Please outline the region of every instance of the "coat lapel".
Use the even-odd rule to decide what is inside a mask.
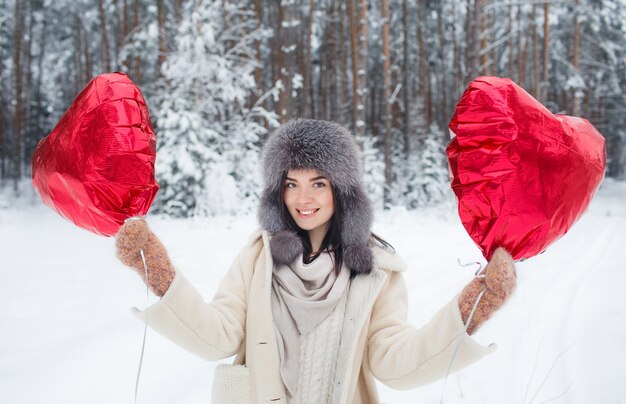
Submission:
[[[271,284],[273,269],[273,263],[269,247],[269,238],[267,232],[263,231],[261,235],[263,246],[260,253],[256,258],[254,264],[255,271],[248,301],[246,350],[247,365],[253,368],[252,374],[253,394],[259,402],[270,402],[278,404],[287,402],[285,389],[280,374],[280,365],[274,323],[271,310]]]
[[[352,370],[355,366],[360,367],[360,363],[353,363],[362,359],[357,353],[358,340],[369,319],[373,305],[384,283],[387,276],[385,272],[375,268],[371,273],[365,276],[356,276],[351,283],[348,296],[344,321],[341,336],[341,340],[333,391],[333,403],[346,403],[351,378],[357,376],[352,374]]]
[[[346,312],[342,332],[340,349],[333,392],[333,403],[347,403],[351,383],[355,383],[359,372],[354,373],[353,369],[357,369],[361,367],[362,356],[357,352],[361,335],[368,326],[373,306],[384,285],[387,278],[387,271],[406,271],[406,263],[396,254],[381,248],[372,248],[374,263],[371,274],[357,276],[352,280],[346,305]]]

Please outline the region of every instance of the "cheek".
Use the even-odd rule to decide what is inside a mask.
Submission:
[[[283,194],[283,202],[288,208],[291,204],[291,200],[289,194],[289,192],[285,191]]]
[[[296,204],[297,200],[297,197],[296,192],[289,192],[289,190],[286,190],[283,196],[283,201],[288,210],[293,208]]]
[[[324,193],[323,200],[324,200],[324,204],[331,207],[331,209],[334,205],[333,196],[331,191],[329,189],[329,191]]]

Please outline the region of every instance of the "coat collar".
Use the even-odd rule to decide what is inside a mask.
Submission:
[[[374,269],[378,269],[384,271],[400,272],[404,272],[407,268],[405,261],[394,251],[388,248],[377,246],[371,247],[373,255],[374,265]]]

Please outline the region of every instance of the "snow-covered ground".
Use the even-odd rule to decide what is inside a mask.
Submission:
[[[0,403],[78,403],[133,403],[135,382],[144,326],[129,311],[130,306],[146,306],[145,288],[139,278],[115,259],[113,241],[75,227],[39,202],[12,201],[4,193],[0,195],[0,269]],[[517,264],[519,280],[514,298],[475,336],[480,343],[497,342],[498,350],[475,365],[450,377],[445,388],[445,403],[625,403],[626,364],[626,184],[606,180],[584,217],[569,232],[542,255]],[[373,230],[388,240],[410,265],[405,277],[409,288],[410,322],[419,327],[470,280],[474,271],[457,263],[481,260],[481,255],[463,229],[452,207],[433,211],[394,211],[379,215]],[[148,221],[169,249],[172,260],[209,300],[222,276],[256,224],[254,216],[239,218],[221,217],[199,220],[175,220],[151,216]],[[214,364],[190,355],[149,329],[139,393],[139,403],[209,403]],[[380,386],[381,397],[385,403],[439,403],[444,382],[440,381],[413,391],[396,391]]]

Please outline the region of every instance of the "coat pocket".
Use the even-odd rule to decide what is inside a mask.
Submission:
[[[212,404],[234,404],[232,403],[248,404],[252,403],[251,392],[251,383],[250,370],[244,365],[237,365],[221,364],[216,367],[213,380],[212,391]]]

